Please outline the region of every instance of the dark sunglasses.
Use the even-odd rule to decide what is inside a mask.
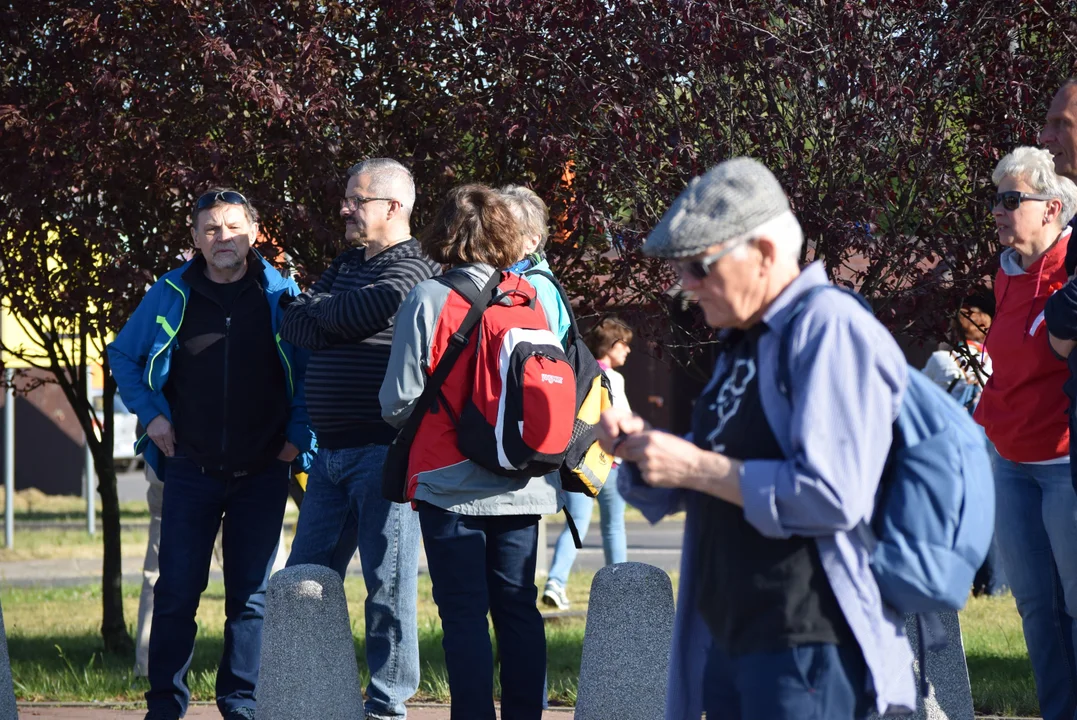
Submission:
[[[688,261],[672,261],[673,266],[682,277],[690,276],[700,281],[705,279],[709,274],[711,267],[722,258],[748,241],[731,242],[718,251],[699,259]]]
[[[1008,191],[1004,192],[996,192],[990,206],[992,210],[996,207],[1000,205],[1006,210],[1012,212],[1017,210],[1023,201],[1048,201],[1056,198],[1051,196],[1038,194],[1028,194],[1017,191]]]
[[[234,205],[248,205],[248,201],[242,194],[232,191],[224,191],[222,192],[213,192],[207,193],[198,198],[195,206],[196,212],[210,208],[219,203]]]

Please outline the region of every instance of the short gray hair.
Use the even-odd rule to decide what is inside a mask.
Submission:
[[[539,236],[538,250],[543,250],[549,235],[549,214],[547,206],[540,196],[530,189],[519,185],[506,185],[498,191],[519,224],[521,234],[530,237]]]
[[[370,178],[369,191],[376,196],[394,199],[400,203],[407,217],[409,218],[414,207],[416,194],[413,176],[409,169],[397,160],[386,158],[370,158],[354,165],[347,170],[350,177],[365,175]]]
[[[721,244],[734,243],[742,243],[764,237],[772,241],[781,256],[794,263],[799,263],[803,240],[803,230],[795,216],[791,211],[787,211],[762,223],[752,230],[738,237],[732,238]],[[733,252],[734,256],[738,254],[739,249]]]
[[[1077,211],[1077,187],[1071,179],[1056,174],[1053,157],[1047,149],[1026,146],[1016,148],[1000,160],[992,175],[992,179],[996,186],[1006,178],[1020,179],[1029,185],[1035,193],[1046,195],[1061,201],[1062,209],[1059,219],[1060,226],[1065,227]]]

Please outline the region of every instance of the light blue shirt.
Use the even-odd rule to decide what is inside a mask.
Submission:
[[[770,329],[759,338],[757,360],[760,395],[765,415],[786,459],[745,461],[740,482],[746,520],[765,537],[786,538],[792,535],[814,537],[825,572],[844,615],[862,651],[879,714],[909,712],[917,707],[911,648],[904,634],[904,617],[885,606],[868,563],[868,551],[853,530],[861,520],[870,520],[878,484],[892,439],[892,429],[908,379],[904,356],[889,332],[850,296],[835,291],[814,297],[796,323],[790,355],[790,401],[778,389],[778,360],[780,340],[793,300],[808,288],[828,282],[821,263],[809,265],[768,308],[762,319]],[[687,511],[676,617],[667,696],[667,720],[699,719],[702,708],[702,677],[705,655],[711,642],[710,633],[697,608],[696,563],[701,518],[692,491],[649,487],[643,483],[634,464],[618,475],[619,491],[653,523],[681,509]],[[719,357],[711,384],[727,374],[728,358]]]
[[[565,307],[558,290],[550,280],[539,274],[526,275],[527,279],[535,289],[537,296],[546,316],[551,330],[564,346],[565,339],[570,327],[569,309]],[[530,269],[552,273],[548,261],[544,258]]]

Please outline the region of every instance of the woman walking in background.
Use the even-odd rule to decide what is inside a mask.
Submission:
[[[613,407],[631,411],[625,392],[625,380],[616,369],[624,365],[631,350],[630,346],[633,336],[632,329],[615,317],[605,317],[586,334],[585,341],[610,381]],[[614,468],[598,496],[605,563],[609,565],[626,561],[626,538],[624,520],[625,502],[617,489],[616,469],[621,460],[614,458]],[[551,566],[542,599],[544,604],[563,610],[568,609],[570,604],[565,590],[571,569],[578,552],[567,524],[558,537]],[[594,499],[580,493],[565,492],[564,496],[565,506],[577,529],[581,541],[587,534],[592,514]]]

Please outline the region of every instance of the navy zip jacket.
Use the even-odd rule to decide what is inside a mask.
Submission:
[[[1052,294],[1048,299],[1044,309],[1044,321],[1050,334],[1062,340],[1077,340],[1077,281],[1074,277],[1074,271],[1077,266],[1077,242],[1071,233],[1065,263],[1066,271],[1070,279],[1063,287]],[[1070,401],[1069,410],[1070,438],[1070,457],[1071,469],[1077,468],[1077,442],[1074,442],[1075,434],[1075,412],[1077,412],[1077,350],[1068,355],[1067,362],[1071,374],[1064,384],[1063,389]],[[1077,216],[1068,225],[1073,231],[1077,233]],[[1077,477],[1072,481],[1077,489]]]

